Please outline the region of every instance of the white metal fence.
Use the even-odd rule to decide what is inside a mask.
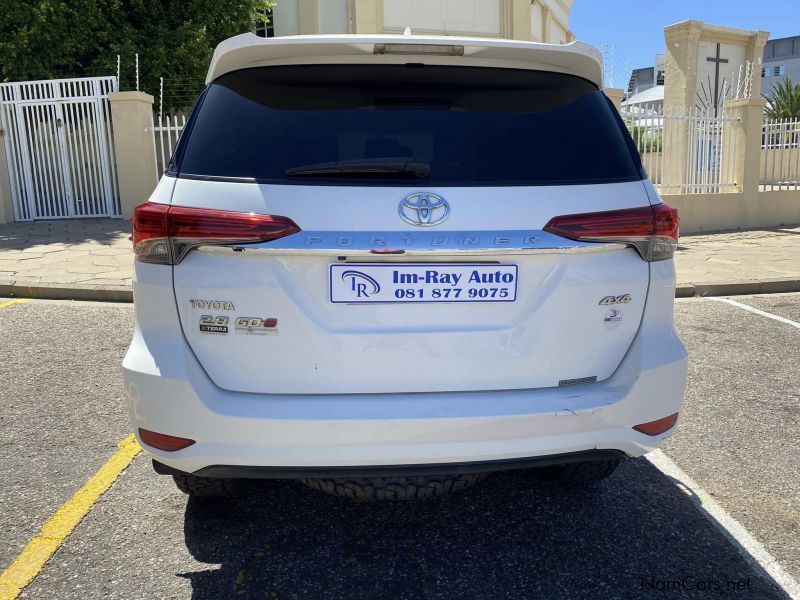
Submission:
[[[77,217],[116,216],[121,215],[113,144],[111,118],[108,93],[117,90],[116,77],[97,77],[9,83],[0,83],[0,124],[3,134],[9,170],[15,219],[20,221]]]
[[[666,113],[661,105],[637,105],[622,108],[622,116],[640,153],[644,165],[652,181],[661,193],[675,193],[688,194],[734,192],[739,190],[735,178],[736,140],[739,119],[736,115],[720,110],[695,108],[686,113]]]
[[[785,120],[768,121],[763,124],[760,175],[761,189],[765,191],[788,190],[800,190],[800,119],[783,119]]]
[[[153,118],[154,125],[151,127],[153,134],[153,143],[155,158],[155,169],[156,177],[160,178],[166,170],[180,135],[186,123],[186,115],[159,115]]]

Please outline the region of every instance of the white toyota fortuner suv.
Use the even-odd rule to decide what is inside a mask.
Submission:
[[[672,325],[678,217],[651,186],[622,120],[602,91],[601,57],[593,48],[577,42],[561,46],[516,41],[419,36],[312,36],[263,39],[247,33],[222,42],[214,53],[208,76],[167,171],[150,198],[134,214],[136,330],[123,365],[132,426],[159,473],[172,475],[181,491],[200,496],[230,493],[243,478],[291,478],[331,493],[367,499],[421,498],[468,487],[492,471],[536,467],[561,480],[587,482],[607,477],[625,457],[639,456],[657,447],[675,426],[684,391],[687,354]]]

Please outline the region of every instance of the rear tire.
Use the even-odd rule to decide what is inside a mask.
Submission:
[[[301,482],[308,487],[332,495],[363,501],[401,501],[433,498],[452,492],[463,491],[475,485],[486,477],[486,473],[431,476],[339,479],[305,479]]]
[[[184,493],[193,497],[204,498],[232,496],[240,490],[240,482],[234,479],[212,478],[201,477],[186,473],[172,475],[173,479],[178,489]]]
[[[594,483],[606,479],[612,475],[620,464],[621,460],[617,459],[606,460],[590,461],[570,463],[541,468],[537,470],[538,474],[548,479],[570,485],[584,485]]]

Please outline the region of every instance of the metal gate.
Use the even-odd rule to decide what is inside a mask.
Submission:
[[[642,162],[651,180],[661,194],[697,194],[739,192],[739,185],[736,180],[736,140],[741,121],[737,113],[726,110],[715,111],[713,107],[705,109],[693,108],[687,111],[665,111],[663,105],[644,105],[622,106],[620,113],[640,153]]]
[[[0,126],[3,134],[10,176],[15,220],[20,221],[84,217],[121,216],[114,154],[108,93],[117,90],[116,77],[85,78],[7,83],[0,84]]]

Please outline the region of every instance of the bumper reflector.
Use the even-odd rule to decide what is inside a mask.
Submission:
[[[144,444],[163,451],[171,452],[183,449],[194,444],[195,440],[168,435],[151,431],[141,428],[138,429],[140,439]]]
[[[655,436],[663,433],[674,427],[678,418],[678,413],[675,413],[666,417],[653,421],[634,426],[633,429],[650,436]]]

